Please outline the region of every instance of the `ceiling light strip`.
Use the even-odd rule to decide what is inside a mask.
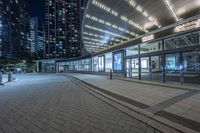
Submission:
[[[103,24],[107,26],[109,26],[113,28],[122,32],[124,32],[133,36],[137,36],[136,37],[139,35],[135,33],[130,31],[118,26],[113,24],[109,22],[98,18],[89,14],[86,14],[86,18],[87,18],[96,22]]]
[[[171,13],[174,17],[176,20],[177,21],[179,21],[180,20],[178,16],[176,15],[174,6],[173,5],[171,1],[172,0],[164,0],[165,5],[167,6]]]
[[[95,27],[88,25],[84,25],[84,27],[90,29],[94,30],[105,33],[118,37],[128,40],[131,38],[129,38],[118,34],[105,30]]]
[[[141,5],[137,4],[135,0],[124,0],[127,2],[137,11],[140,13],[155,25],[160,28],[161,26],[157,21],[157,19],[153,17],[146,11],[145,11]]]
[[[97,0],[93,0],[92,3],[94,5],[98,7],[111,14],[115,16],[120,18],[122,20],[135,27],[141,30],[142,31],[146,32],[146,33],[149,31],[147,30],[142,26],[138,24],[132,20],[128,19],[128,17],[121,15],[120,17],[119,13],[111,9],[110,7],[106,6],[98,1]],[[115,15],[112,13],[115,12]]]

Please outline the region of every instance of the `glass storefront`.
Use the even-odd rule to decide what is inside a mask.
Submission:
[[[106,53],[105,56],[105,70],[106,72],[110,72],[110,71],[112,68],[112,53],[110,52],[111,53]]]
[[[157,42],[148,43],[144,43],[140,45],[140,54],[148,53],[160,51],[162,50],[162,42],[160,41],[155,41]]]
[[[92,71],[97,72],[98,72],[98,56],[96,56],[92,58]]]
[[[141,60],[141,79],[149,80],[150,78],[150,72],[149,69],[150,71],[149,66],[149,57],[142,57]]]
[[[131,60],[131,77],[133,78],[137,78],[138,80],[139,76],[139,62],[138,58],[134,58],[132,59]]]
[[[166,64],[165,68],[166,70],[165,69],[166,73],[166,82],[180,82],[180,61],[181,63],[180,58],[180,54],[178,53],[174,54],[170,54],[166,55],[165,66]]]
[[[199,42],[200,36],[199,32],[193,32],[195,33],[191,33],[184,35],[183,35],[176,37],[168,39],[165,40],[165,50],[174,49],[180,48],[193,46],[198,45],[200,45]]]
[[[98,59],[98,71],[100,72],[104,72],[105,70],[105,62],[104,62],[105,60],[105,56],[103,55],[101,56],[99,56]]]
[[[114,67],[114,71],[122,71],[123,69],[123,52],[121,51],[117,51],[119,52],[115,52],[113,55],[113,61],[114,59],[113,63]]]
[[[123,66],[125,69],[125,76],[131,78],[146,80],[151,80],[161,82],[168,82],[185,83],[200,84],[200,51],[198,51],[200,42],[200,32],[194,32],[192,33],[165,39],[153,42],[149,42],[136,45],[129,47],[123,49],[126,51],[120,50],[122,51],[112,52],[106,53],[101,55],[92,57],[87,59],[83,59],[74,61],[66,61],[55,63],[58,68],[59,72],[66,72],[70,70],[79,71],[107,72],[111,72],[109,71],[113,68],[113,72],[123,72]],[[54,62],[43,62],[44,67],[43,68],[48,70],[53,71],[55,66]]]
[[[183,68],[184,74],[184,82],[187,83],[200,84],[200,53],[199,51],[196,51],[192,52],[187,52],[183,53],[183,60],[184,70]]]
[[[151,56],[150,59],[151,63],[150,61],[150,80],[154,80],[157,81],[162,82],[162,56]]]
[[[139,53],[139,47],[138,49],[139,46],[138,45],[134,45],[134,46],[129,47],[125,49],[126,55],[127,56],[138,55]]]

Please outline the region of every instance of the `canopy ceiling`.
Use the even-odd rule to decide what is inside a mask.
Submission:
[[[200,0],[89,0],[88,5],[86,9],[84,19],[83,21],[82,38],[85,48],[90,52],[95,52],[107,47],[117,44],[147,33],[160,28],[177,22],[177,21],[191,17],[200,13]]]

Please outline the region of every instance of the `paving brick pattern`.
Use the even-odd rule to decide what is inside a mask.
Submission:
[[[57,75],[47,75],[29,75],[18,77],[23,79],[7,85],[0,87],[0,133],[159,133],[159,131],[156,131],[152,128],[120,111],[105,103],[83,90],[77,86],[72,82],[68,78]]]

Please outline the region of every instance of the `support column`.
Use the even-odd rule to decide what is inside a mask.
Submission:
[[[140,50],[140,45],[138,45],[139,52],[138,59],[138,70],[139,76],[139,80],[141,80],[141,63]]]
[[[165,83],[166,81],[166,68],[165,70],[166,64],[166,55],[164,53],[164,40],[162,40],[162,52],[163,50],[162,54],[163,52],[162,57],[162,82]]]

